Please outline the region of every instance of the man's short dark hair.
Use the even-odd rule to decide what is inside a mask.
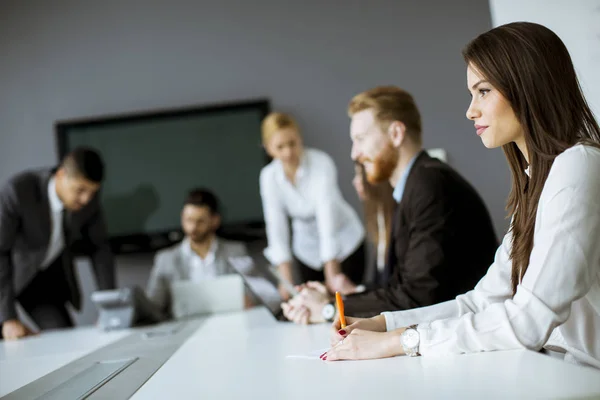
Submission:
[[[101,183],[104,177],[104,164],[102,158],[96,150],[88,147],[77,147],[67,154],[62,161],[62,167],[71,175],[81,177],[95,183]]]
[[[219,208],[218,201],[216,197],[212,192],[207,189],[203,188],[197,188],[190,191],[187,196],[185,200],[184,205],[193,205],[199,207],[208,207],[212,215],[219,214]]]

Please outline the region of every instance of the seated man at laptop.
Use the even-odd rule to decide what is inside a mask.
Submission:
[[[237,274],[227,259],[231,257],[248,256],[244,243],[228,241],[216,236],[216,232],[220,225],[221,220],[218,208],[218,201],[215,195],[206,189],[195,189],[190,192],[185,200],[181,215],[182,228],[185,235],[183,241],[169,248],[160,251],[156,254],[154,264],[146,290],[148,298],[159,307],[161,311],[170,314],[171,310],[171,284],[175,281],[187,281],[198,282],[224,275]]]

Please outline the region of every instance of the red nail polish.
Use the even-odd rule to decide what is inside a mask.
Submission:
[[[344,336],[348,333],[344,330],[342,329],[338,331],[338,334],[342,335],[343,336]]]
[[[327,357],[325,356],[321,359],[324,361],[326,361]]]
[[[323,358],[325,356],[326,352],[322,354],[321,353],[320,358]]]

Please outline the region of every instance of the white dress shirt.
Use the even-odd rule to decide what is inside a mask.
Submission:
[[[181,247],[183,262],[190,266],[190,280],[194,282],[198,282],[209,279],[212,279],[220,275],[216,268],[215,259],[216,252],[218,248],[218,239],[215,237],[212,241],[208,252],[204,258],[201,257],[191,248],[191,244],[189,238],[185,238]]]
[[[54,176],[49,180],[48,189],[48,196],[50,208],[51,232],[51,236],[48,245],[47,251],[43,263],[42,261],[41,269],[46,269],[56,258],[60,254],[64,247],[64,240],[62,222],[62,213],[64,206],[61,200],[60,200],[56,191],[55,179]]]
[[[544,187],[539,201],[534,232],[534,243],[528,268],[513,298],[511,287],[511,262],[509,258],[512,240],[511,233],[506,235],[489,270],[473,290],[450,301],[423,308],[398,312],[384,313],[388,330],[417,324],[421,339],[419,352],[424,356],[525,348],[533,350],[547,349],[564,353],[566,361],[600,367],[600,178],[600,150],[590,146],[576,145],[556,157]]]
[[[292,221],[292,245],[293,253],[300,261],[316,270],[322,270],[325,262],[335,259],[341,262],[358,248],[364,240],[364,228],[357,214],[343,198],[337,183],[337,173],[335,165],[330,156],[320,150],[305,148],[295,179],[295,186],[286,178],[282,163],[278,160],[274,160],[262,169],[260,176],[260,188],[266,225],[268,246],[263,253],[274,266],[293,259],[290,247],[288,216]]]

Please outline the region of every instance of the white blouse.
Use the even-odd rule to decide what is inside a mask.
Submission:
[[[325,262],[335,259],[342,261],[356,250],[364,241],[364,228],[356,212],[343,198],[338,186],[336,166],[330,156],[320,150],[305,148],[300,165],[296,173],[295,186],[286,178],[282,163],[278,160],[274,160],[262,169],[260,176],[260,189],[266,226],[268,245],[264,253],[269,262],[275,265],[292,260],[288,217],[292,223],[292,246],[294,255],[303,263],[317,270],[322,270]]]
[[[419,351],[424,356],[525,348],[537,351],[544,348],[565,353],[565,361],[600,367],[600,150],[591,146],[576,145],[556,157],[540,197],[536,218],[533,247],[528,268],[513,298],[511,290],[511,262],[509,258],[512,240],[511,233],[506,235],[489,270],[473,290],[450,301],[419,309],[384,313],[388,331],[416,324],[421,338]]]

